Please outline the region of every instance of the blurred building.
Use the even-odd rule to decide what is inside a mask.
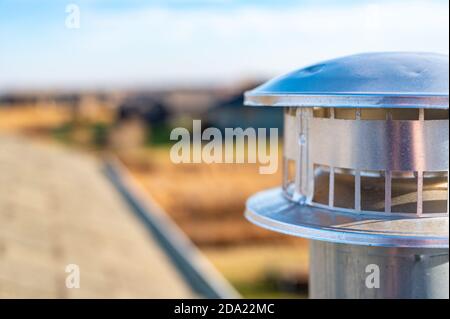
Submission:
[[[117,118],[119,122],[127,121],[138,118],[147,124],[152,125],[166,122],[169,116],[169,111],[166,104],[160,99],[149,94],[145,94],[143,95],[135,95],[128,97],[119,105],[118,109]]]
[[[218,101],[214,106],[207,110],[206,115],[206,120],[209,125],[220,129],[241,127],[245,129],[249,127],[256,128],[275,128],[282,129],[283,125],[283,114],[281,108],[267,108],[263,109],[245,106],[243,104],[243,96],[242,91],[229,97],[224,98]]]

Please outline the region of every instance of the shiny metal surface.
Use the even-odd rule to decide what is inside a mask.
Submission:
[[[449,101],[449,60],[447,55],[426,53],[385,52],[383,53],[369,53],[350,56],[327,61],[295,71],[286,75],[274,79],[245,94],[245,104],[256,106],[309,107],[337,107],[392,108],[427,108],[448,109]]]
[[[429,53],[370,53],[346,57],[320,63],[272,80],[245,94],[245,105],[285,107],[284,156],[283,188],[271,189],[252,196],[247,203],[246,218],[253,223],[271,230],[295,236],[311,239],[311,253],[310,282],[312,298],[449,298],[448,271],[449,212],[448,199],[449,151],[449,124],[448,119],[449,97],[449,56]],[[372,289],[366,285],[368,265],[376,266],[380,273],[380,286]]]
[[[312,108],[297,108],[285,113],[285,136],[284,159],[296,161],[297,170],[295,185],[295,191],[291,193],[291,198],[309,205],[332,208],[337,210],[372,211],[361,206],[361,181],[364,172],[378,172],[386,179],[384,202],[377,205],[386,213],[401,213],[392,208],[393,203],[390,193],[396,194],[401,190],[392,182],[394,174],[412,174],[417,176],[416,189],[405,193],[403,204],[409,195],[408,203],[417,202],[416,216],[426,217],[430,214],[448,215],[448,208],[438,212],[429,210],[431,206],[422,204],[424,189],[419,187],[424,183],[424,172],[439,172],[448,174],[449,160],[449,119],[435,120],[425,120],[423,110],[418,110],[417,120],[386,120],[338,119],[333,116],[329,118],[318,118],[314,116]],[[347,169],[354,178],[353,185],[343,185],[354,188],[352,202],[346,209],[335,204],[335,196],[342,195],[342,189],[335,188],[334,173]],[[325,203],[320,204],[314,200],[320,175],[314,170],[317,165],[325,166],[331,171],[328,191],[329,200]],[[435,190],[427,189],[427,194],[434,192],[435,199],[445,200],[443,191],[439,195],[435,192],[445,185],[437,185]],[[406,109],[400,116],[410,115]],[[416,192],[417,199],[411,197]],[[445,187],[448,191],[448,182]]]
[[[285,114],[284,119],[284,155],[288,158],[294,160],[298,160],[299,150],[299,145],[298,141],[299,133],[298,128],[299,130],[296,114],[295,116],[295,112],[293,115],[289,114]]]
[[[310,130],[310,157],[312,162],[329,166],[365,170],[416,171],[447,171],[449,166],[449,120],[429,121],[370,121],[315,119],[311,119]]]
[[[246,218],[253,223],[265,228],[290,235],[316,240],[321,240],[339,243],[374,246],[421,248],[448,248],[449,217],[417,218],[408,218],[403,216],[374,214],[343,212],[297,204],[285,198],[280,187],[258,193],[250,198],[247,202]]]
[[[310,248],[310,298],[356,298],[360,299],[375,298],[449,298],[449,249],[391,248],[361,246],[338,244],[316,241],[311,241]],[[373,285],[378,278],[380,285]],[[376,278],[369,276],[380,276]]]

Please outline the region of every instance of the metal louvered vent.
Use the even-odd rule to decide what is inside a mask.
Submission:
[[[302,202],[312,206],[344,211],[413,215],[420,217],[448,215],[448,157],[445,153],[448,149],[448,110],[422,109],[305,108],[286,108],[285,113],[284,177],[283,186],[284,193],[289,199]]]
[[[351,56],[320,63],[272,80],[245,94],[245,105],[284,107],[284,158],[282,187],[262,192],[251,197],[247,203],[246,217],[255,224],[276,231],[311,239],[311,293],[313,297],[448,297],[448,234],[449,116],[448,112],[449,72],[448,56],[424,53],[371,53]],[[392,285],[382,291],[365,290],[359,277],[352,277],[357,267],[375,259],[398,281],[396,287],[407,286],[411,289],[392,291]],[[331,268],[335,277],[349,276],[347,286],[338,292],[334,280],[320,280]],[[428,258],[440,261],[441,273],[432,273],[437,266],[424,261]],[[400,271],[411,274],[404,278],[394,275]],[[434,276],[445,276],[447,280],[437,280]],[[425,258],[416,260],[419,255]]]

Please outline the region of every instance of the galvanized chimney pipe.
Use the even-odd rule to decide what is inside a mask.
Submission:
[[[375,247],[334,243],[318,241],[311,241],[310,298],[356,298],[360,299],[377,298],[399,298],[406,299],[417,298],[421,299],[436,298],[448,298],[449,258],[448,249],[393,248],[387,247]],[[379,288],[368,288],[366,282],[368,275],[366,269],[368,265],[378,265],[380,269],[380,283]]]
[[[245,94],[245,105],[285,107],[284,158],[284,174],[282,187],[262,192],[251,197],[247,203],[246,217],[253,223],[272,230],[311,239],[310,298],[449,298],[448,208],[449,134],[448,110],[449,74],[448,56],[436,54],[391,52],[362,54],[328,61],[296,71],[268,82]]]

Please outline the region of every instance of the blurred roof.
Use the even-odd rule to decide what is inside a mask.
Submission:
[[[0,298],[189,298],[196,297],[163,250],[122,200],[120,196],[102,174],[99,164],[90,157],[48,146],[35,145],[20,139],[0,136],[0,184],[2,188],[0,195],[0,277]],[[81,288],[68,290],[65,286],[66,275],[65,269],[68,264],[79,264],[81,275]]]

